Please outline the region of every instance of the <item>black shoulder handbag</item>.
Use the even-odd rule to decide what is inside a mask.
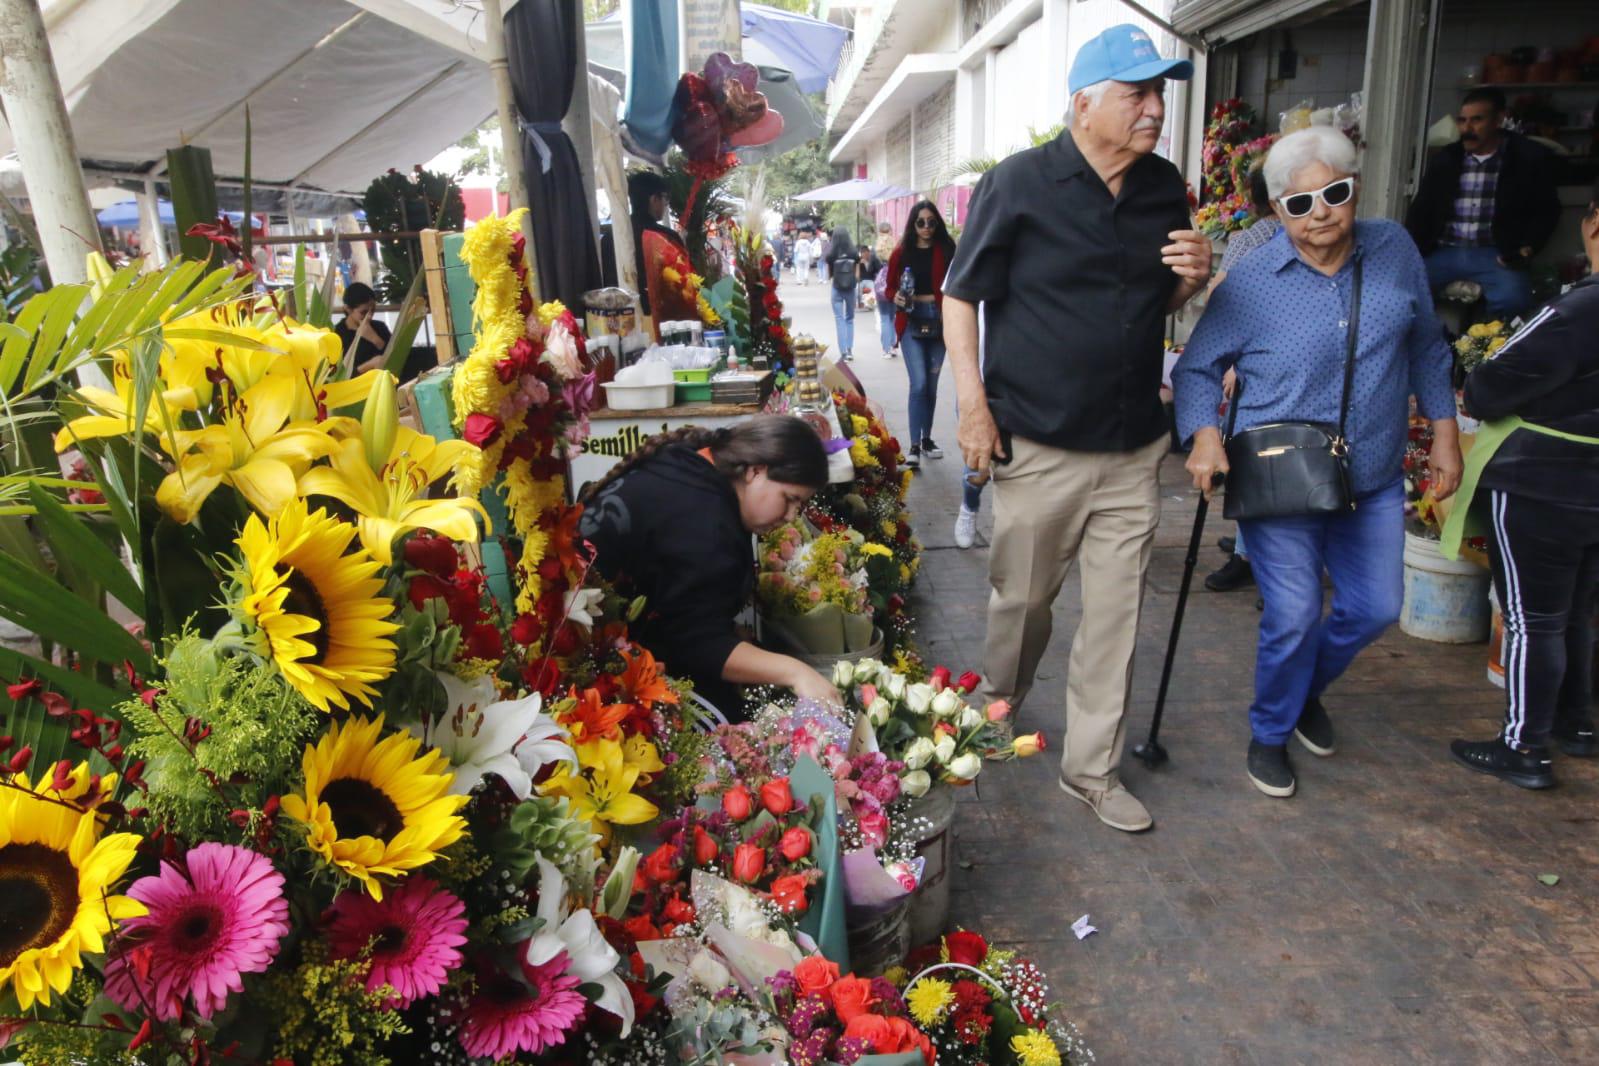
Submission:
[[[1346,428],[1358,338],[1362,271],[1361,259],[1355,258],[1338,426],[1309,422],[1277,422],[1256,426],[1230,436],[1225,445],[1229,470],[1226,480],[1224,515],[1229,520],[1332,514],[1355,509],[1350,476]]]

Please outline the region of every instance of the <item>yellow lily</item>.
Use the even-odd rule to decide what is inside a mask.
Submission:
[[[163,352],[159,362],[159,379],[154,387],[159,399],[153,395],[146,409],[142,425],[134,427],[135,388],[130,357],[125,350],[113,353],[111,371],[114,391],[94,386],[82,386],[76,391],[92,412],[72,420],[56,435],[54,445],[57,452],[65,451],[80,440],[133,435],[136,431],[162,435],[168,428],[162,406],[175,422],[176,412],[195,410],[210,402],[212,389],[201,365],[197,364],[184,353],[169,350]]]
[[[157,502],[175,521],[190,523],[210,493],[225,482],[241,492],[256,510],[268,516],[277,514],[296,494],[297,479],[316,459],[328,454],[337,445],[335,431],[349,432],[349,427],[335,424],[354,420],[330,420],[322,423],[289,421],[295,384],[288,377],[268,376],[241,394],[218,422],[199,430],[178,432],[173,456],[179,468],[164,479],[157,491]]]
[[[563,796],[571,800],[573,816],[589,820],[604,842],[610,839],[612,825],[633,825],[645,823],[657,816],[660,810],[648,800],[631,792],[641,771],[626,764],[622,746],[615,741],[602,739],[576,746],[581,769],[575,773],[564,763],[542,786],[542,794]]]
[[[637,769],[641,775],[653,775],[664,770],[665,766],[654,743],[640,733],[625,739],[622,744],[625,764],[631,767]]]
[[[475,542],[478,538],[477,514],[488,525],[488,516],[477,500],[467,497],[431,499],[421,498],[428,485],[450,474],[464,457],[479,450],[463,440],[440,441],[400,425],[384,463],[374,471],[360,436],[346,437],[330,452],[330,465],[314,467],[299,477],[300,494],[329,496],[355,510],[361,542],[385,566],[393,561],[392,547],[394,539],[414,529],[427,528],[459,542]]]

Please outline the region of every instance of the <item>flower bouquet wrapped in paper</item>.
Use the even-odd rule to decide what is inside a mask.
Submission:
[[[804,522],[786,524],[762,538],[757,598],[764,617],[790,643],[811,656],[836,656],[866,651],[875,638],[863,537],[850,530],[821,534]]]

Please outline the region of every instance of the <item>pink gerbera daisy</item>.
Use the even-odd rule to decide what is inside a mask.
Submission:
[[[124,1009],[145,1011],[164,1021],[180,1018],[185,998],[192,998],[195,1015],[206,1020],[223,1008],[230,993],[242,991],[242,974],[266,971],[276,955],[281,938],[289,931],[288,906],[283,894],[285,880],[266,857],[242,847],[210,842],[191,848],[180,862],[165,862],[159,874],[137,880],[127,894],[147,905],[148,915],[127,921],[105,971],[107,993]]]
[[[470,1057],[496,1060],[520,1051],[536,1054],[562,1043],[583,1014],[588,1001],[576,990],[582,981],[568,972],[569,960],[564,951],[540,966],[521,965],[523,981],[498,971],[480,979],[477,993],[467,1005],[465,1020],[460,1031],[460,1042]]]
[[[463,901],[425,877],[414,875],[379,901],[360,891],[346,891],[333,902],[328,937],[335,959],[348,959],[360,956],[370,946],[370,969],[366,987],[372,992],[387,984],[395,994],[385,1004],[392,1009],[438,993],[451,970],[459,966],[463,958],[458,948],[466,942],[467,921]]]

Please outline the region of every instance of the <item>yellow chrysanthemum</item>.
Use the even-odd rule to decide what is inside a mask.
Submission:
[[[859,470],[880,466],[878,459],[872,455],[865,437],[856,437],[850,445],[849,451],[854,467]]]
[[[874,542],[867,542],[861,546],[862,553],[868,555],[874,555],[891,558],[894,554],[892,549],[884,545]]]
[[[363,549],[347,552],[357,530],[320,509],[308,514],[306,500],[297,497],[269,524],[252,514],[236,542],[243,551],[242,581],[245,587],[238,614],[261,635],[263,647],[290,685],[321,710],[328,711],[330,702],[348,710],[351,695],[367,705],[376,691],[371,684],[393,673],[396,650],[390,635],[401,627],[387,620],[395,605],[382,594],[381,566]]]
[[[880,523],[880,528],[885,537],[892,539],[897,536],[898,528],[894,522],[885,518]]]
[[[951,984],[934,978],[918,981],[905,995],[906,1003],[913,1017],[925,1028],[937,1025],[955,999]]]
[[[436,859],[437,853],[463,836],[466,825],[457,813],[469,798],[447,793],[453,777],[447,757],[433,748],[418,757],[421,741],[407,733],[394,733],[380,740],[384,717],[371,720],[358,716],[334,726],[313,746],[308,746],[303,759],[304,792],[283,797],[282,811],[306,827],[308,845],[322,858],[362,883],[373,899],[382,899],[381,876],[399,877]]]
[[[539,322],[547,329],[556,319],[566,312],[567,308],[561,300],[551,300],[538,305],[536,311]]]
[[[660,812],[656,805],[632,792],[640,774],[640,767],[627,765],[623,747],[613,740],[600,739],[575,746],[580,766],[575,772],[565,763],[542,786],[542,794],[564,796],[572,801],[572,817],[590,820],[594,832],[600,835],[602,843],[610,839],[612,825],[634,825],[648,822]]]
[[[850,419],[852,430],[852,436],[861,437],[868,435],[868,431],[870,427],[870,423],[868,419],[860,415],[851,414]]]
[[[306,496],[323,495],[340,501],[355,510],[362,544],[383,565],[391,564],[393,539],[416,528],[429,529],[461,542],[478,541],[477,514],[488,524],[488,517],[477,500],[467,497],[429,499],[421,497],[429,485],[449,475],[462,462],[474,456],[479,449],[463,440],[440,441],[404,426],[399,428],[381,470],[373,471],[360,438],[342,440],[331,456],[331,465],[312,468],[299,479],[299,491]]]
[[[1062,1060],[1058,1049],[1053,1039],[1045,1032],[1041,1030],[1032,1029],[1011,1038],[1010,1047],[1017,1058],[1021,1066],[1060,1066]]]
[[[93,814],[56,800],[80,795],[89,775],[85,765],[73,773],[73,785],[64,794],[53,791],[48,776],[33,787],[24,773],[10,776],[8,787],[0,787],[0,891],[4,897],[4,919],[0,921],[0,989],[9,983],[23,1011],[51,1003],[52,995],[66,992],[85,952],[100,954],[115,923],[147,913],[143,903],[110,891],[134,859],[139,836],[127,832],[101,836],[101,821]]]

